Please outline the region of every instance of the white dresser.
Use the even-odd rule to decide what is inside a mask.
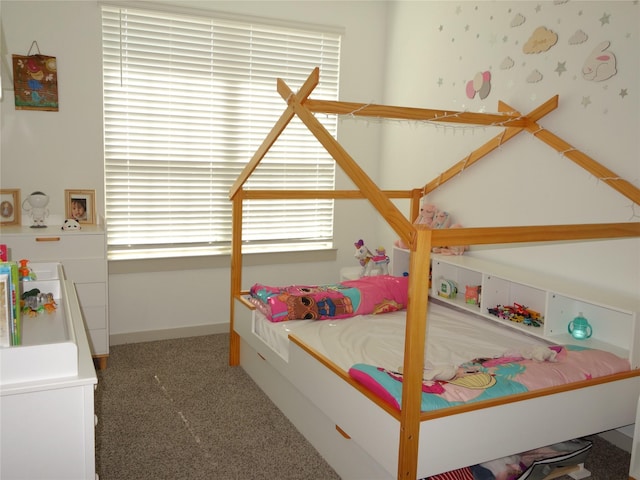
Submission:
[[[109,353],[108,285],[107,281],[106,238],[103,225],[83,225],[80,231],[62,231],[59,226],[52,226],[36,229],[28,227],[1,227],[0,232],[0,243],[8,246],[9,260],[18,261],[25,258],[32,262],[61,262],[66,275],[75,285],[86,327],[92,355],[99,363],[99,368],[105,368]]]
[[[95,462],[95,433],[94,394],[97,378],[76,293],[72,282],[64,279],[61,264],[38,264],[43,279],[32,283],[31,287],[40,289],[44,293],[52,293],[57,304],[56,311],[22,319],[22,346],[0,347],[0,478],[9,480],[36,479],[59,480],[96,479]]]

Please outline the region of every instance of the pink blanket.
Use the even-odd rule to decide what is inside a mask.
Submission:
[[[338,319],[358,315],[384,313],[406,308],[408,293],[408,278],[385,275],[378,275],[334,284],[320,285],[296,285],[277,287],[255,284],[250,290],[250,299],[263,314],[272,322],[301,319]]]

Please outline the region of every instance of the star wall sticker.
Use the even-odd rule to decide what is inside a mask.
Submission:
[[[581,103],[586,109],[588,105],[591,104],[591,101],[589,96],[585,96],[587,97],[583,97]]]
[[[605,12],[601,18],[598,20],[601,22],[601,26],[603,26],[610,23],[610,14],[608,14]]]
[[[557,66],[555,70],[558,74],[560,77],[563,72],[566,72],[566,61],[564,62],[558,62]]]
[[[622,99],[624,99],[624,97],[628,95],[627,89],[625,88],[626,89],[621,89],[619,94]]]

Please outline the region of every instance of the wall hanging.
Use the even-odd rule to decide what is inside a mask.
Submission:
[[[58,111],[58,99],[57,66],[56,57],[42,55],[35,40],[31,46],[26,56],[12,54],[15,101],[15,110],[31,110]],[[38,54],[31,54],[35,48]]]

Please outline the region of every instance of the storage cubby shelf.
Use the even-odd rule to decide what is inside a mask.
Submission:
[[[431,271],[432,285],[430,291],[432,297],[466,311],[471,312],[506,326],[558,344],[569,344],[605,350],[629,359],[632,368],[640,368],[640,355],[637,346],[640,342],[640,332],[635,331],[635,319],[640,309],[640,300],[626,295],[536,272],[529,271],[470,256],[449,256],[433,254],[431,258]],[[540,326],[527,325],[490,314],[487,309],[502,305],[513,305],[515,302],[541,314],[543,318]],[[574,338],[568,331],[568,324],[580,314],[587,318],[593,330],[591,338],[580,340]],[[395,275],[409,274],[409,250],[394,247],[391,273]],[[454,282],[458,290],[457,295],[449,299],[437,294],[443,279]],[[465,298],[466,286],[481,286],[480,305],[466,303]]]

